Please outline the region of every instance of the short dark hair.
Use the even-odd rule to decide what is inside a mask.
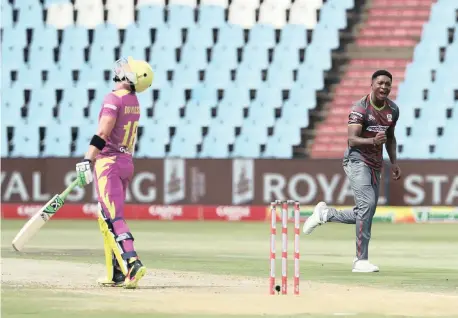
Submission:
[[[373,73],[372,78],[372,80],[376,79],[379,76],[385,76],[389,77],[392,82],[392,75],[389,71],[385,70],[377,70],[377,71]]]

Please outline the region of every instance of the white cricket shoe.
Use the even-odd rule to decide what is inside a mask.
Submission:
[[[371,263],[367,260],[359,260],[355,258],[353,262],[353,267],[352,272],[357,273],[364,273],[379,272],[379,267]]]
[[[327,222],[327,206],[325,202],[320,202],[315,206],[313,214],[306,220],[303,226],[303,233],[307,234],[307,235],[312,233],[315,228],[319,225],[321,225]]]

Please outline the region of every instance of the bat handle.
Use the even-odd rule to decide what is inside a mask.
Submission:
[[[69,194],[78,184],[78,180],[76,178],[60,195],[60,196],[64,201]]]

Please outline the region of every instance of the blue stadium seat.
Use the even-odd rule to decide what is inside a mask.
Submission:
[[[307,47],[305,55],[306,55],[306,64],[311,65],[315,65],[323,70],[329,70],[332,65],[331,52],[329,48],[320,44],[316,41],[312,41],[312,43]]]
[[[2,124],[2,130],[0,134],[1,136],[1,142],[0,140],[1,146],[1,157],[4,158],[8,157],[8,147],[9,143],[7,133],[6,127],[5,129]]]
[[[55,64],[54,61],[54,55],[53,48],[46,46],[33,46],[30,48],[29,55],[29,60],[28,65],[32,66],[37,65],[38,67],[38,65],[44,69],[50,68]]]
[[[122,45],[120,49],[120,57],[124,57],[126,58],[130,56],[136,59],[146,59],[145,52],[145,48],[141,47],[143,46]]]
[[[45,138],[44,140],[45,148],[42,155],[49,157],[68,157],[70,154],[70,145],[72,140],[71,133],[71,128],[66,125],[55,125],[46,127]]]
[[[56,121],[53,116],[52,109],[54,105],[49,104],[35,103],[29,103],[27,107],[28,108],[27,123],[33,126],[41,126],[45,127],[47,126],[52,127],[55,125]]]
[[[32,89],[36,87],[38,82],[39,84],[41,81],[41,77],[39,73],[39,72],[30,69],[25,65],[24,65],[18,70],[17,75],[17,82],[22,88],[27,89]]]
[[[214,125],[209,128],[208,133],[204,140],[203,145],[203,152],[205,149],[206,143],[212,144],[212,140],[224,145],[225,151],[227,154],[228,150],[227,144],[233,144],[235,140],[235,131],[234,126],[223,123],[219,123]],[[213,122],[217,123],[216,121]]]
[[[142,117],[146,117],[146,108],[150,108],[153,104],[153,99],[152,92],[150,89],[139,94],[137,94],[137,98],[141,107],[142,113]]]
[[[221,66],[222,65],[216,63],[211,66],[210,66],[206,69],[205,76],[205,80],[204,82],[207,87],[214,89],[218,89],[223,88],[228,86],[231,81],[230,77],[230,73],[226,68]]]
[[[218,44],[213,47],[211,56],[210,67],[215,64],[219,68],[224,68],[228,70],[236,68],[238,64],[237,57],[237,52],[236,48],[232,47],[231,45],[227,45],[223,43],[224,44]]]
[[[61,69],[78,69],[85,64],[84,55],[84,51],[75,47],[62,47],[59,54],[59,59],[58,64]],[[101,50],[92,48],[91,53],[91,62],[93,57],[92,54],[97,52],[102,56]],[[103,60],[104,62],[98,65],[102,66],[109,57],[108,53]],[[99,60],[102,61],[102,59]]]
[[[57,31],[54,27],[50,26],[46,26],[42,27],[35,26],[33,29],[33,35],[31,45],[32,48],[38,46],[42,46],[48,48],[53,48],[57,47],[58,43]]]
[[[217,28],[221,27],[225,22],[225,9],[220,6],[206,5],[202,5],[204,6],[200,6],[198,23],[199,25],[208,29]]]
[[[178,28],[170,26],[171,27],[165,27],[158,29],[157,28],[156,38],[154,44],[153,49],[159,47],[169,47],[176,48],[180,46],[181,46],[182,41],[181,36],[181,30]]]
[[[17,27],[4,27],[3,30],[2,47],[12,47],[22,49],[26,46],[27,42],[26,37],[26,32],[24,29]]]
[[[202,149],[200,154],[198,154],[199,159],[200,158],[208,158],[223,159],[229,157],[228,144],[221,141],[220,137],[213,136],[211,137],[207,136],[204,140],[202,144]]]
[[[347,24],[346,9],[344,6],[349,4],[345,4],[344,1],[331,1],[326,3],[321,7],[320,14],[320,21],[319,25],[327,24],[337,29],[342,29],[346,28]]]
[[[212,46],[213,42],[213,37],[212,30],[203,27],[197,26],[193,27],[189,27],[185,46],[189,45],[200,48],[207,48]]]
[[[346,10],[354,8],[355,4],[355,1],[353,0],[331,0],[327,2],[329,2],[337,8],[340,9],[344,9]]]
[[[1,46],[2,57],[1,55],[2,69],[2,73],[6,71],[15,70],[19,69],[25,63],[23,59],[24,53],[23,54],[23,49],[18,47],[9,47],[5,45]]]
[[[189,101],[185,108],[186,114],[185,118],[192,121],[194,125],[209,127],[211,120],[211,108],[213,105],[208,104],[204,102],[193,101]]]
[[[337,28],[331,24],[327,24],[319,23],[314,29],[312,39],[312,45],[318,43],[319,46],[326,49],[335,49],[339,47],[339,34]],[[323,39],[327,39],[324,42]]]
[[[249,88],[247,86],[243,85],[243,82],[233,82],[232,84],[227,87],[226,88],[224,94],[223,100],[226,101],[231,102],[234,104],[238,104],[243,106],[247,106],[250,102]]]
[[[419,65],[425,66],[427,65],[433,69],[437,67],[440,63],[439,52],[440,54],[439,47],[434,43],[427,43],[421,42],[415,47],[413,57],[413,62]]]
[[[279,89],[290,89],[294,83],[293,72],[290,68],[277,65],[276,66],[272,65],[268,70],[267,77],[267,84],[272,87],[274,87],[278,90]]]
[[[244,46],[244,36],[243,34],[244,30],[240,26],[231,24],[226,24],[222,26],[221,26],[219,30],[218,42],[217,43],[219,44],[223,43],[227,45],[231,45],[235,48]]]
[[[11,4],[7,1],[6,0],[2,0],[1,6],[1,14],[2,28],[9,28],[13,26],[13,8]]]
[[[104,80],[103,75],[103,73],[101,69],[96,67],[91,67],[87,65],[84,65],[81,69],[80,71],[78,85],[81,85],[82,87],[89,88],[96,88],[101,85],[101,84]]]
[[[171,47],[165,46],[154,46],[150,52],[149,61],[153,70],[170,70],[174,68],[176,64],[176,60],[175,49]]]
[[[194,19],[194,9],[189,6],[181,5],[169,5],[168,8],[169,13],[168,20],[168,25],[175,28],[186,28],[191,26],[195,24]]]
[[[29,106],[32,105],[38,105],[38,106],[51,108],[55,106],[57,102],[56,99],[56,92],[54,89],[50,88],[40,88],[38,89],[34,89],[32,90],[30,95]]]
[[[256,25],[252,27],[249,34],[249,38],[248,45],[251,46],[256,46],[265,49],[275,46],[275,31],[273,27],[269,25],[260,24],[256,24]]]
[[[403,144],[403,150],[397,156],[401,159],[430,159],[432,155],[430,152],[430,145],[434,145],[437,139],[423,139],[421,143],[414,141]]]
[[[107,48],[113,49],[119,45],[119,34],[118,29],[115,25],[111,24],[102,24],[97,26],[94,30],[94,34],[93,45],[100,46]]]
[[[301,104],[296,104],[289,101],[283,105],[281,118],[287,120],[295,121],[296,120],[302,123],[303,124],[299,126],[301,127],[307,127],[308,125],[308,121],[309,117],[308,108],[305,107]]]
[[[168,104],[161,102],[157,102],[154,106],[154,113],[153,118],[157,121],[168,125],[173,127],[178,125],[180,120],[178,108],[179,108],[179,105],[173,104]]]
[[[189,68],[196,70],[199,70],[204,69],[207,65],[206,54],[206,50],[203,48],[196,47],[189,45],[187,45],[183,47],[181,54],[181,59],[180,64],[184,64]]]
[[[299,54],[297,49],[293,45],[285,44],[281,44],[276,47],[273,55],[272,66],[286,68],[284,69],[292,70],[297,68],[299,63]]]
[[[429,22],[429,24],[436,24],[444,30],[445,28],[454,26],[456,22],[455,9],[456,11],[456,2],[452,0],[442,0],[432,4]]]
[[[276,122],[274,129],[274,137],[282,137],[286,140],[288,140],[287,143],[292,146],[300,143],[301,139],[301,134],[300,127],[304,127],[304,123],[300,123],[299,119],[303,119],[301,118],[287,119],[282,117],[281,119]],[[308,117],[307,115],[303,117]]]
[[[153,85],[152,83],[152,88],[155,89],[162,87],[170,83],[167,79],[167,70],[161,68],[157,69],[158,68],[153,68],[154,76]]]
[[[14,148],[11,154],[11,157],[22,157],[27,158],[38,157],[39,153],[39,132],[38,127],[28,127],[19,122],[15,124],[12,141]]]
[[[84,116],[84,109],[85,105],[82,103],[78,105],[73,105],[61,106],[59,110],[59,122],[64,125],[70,125],[79,126],[87,124],[90,120]]]
[[[441,46],[446,46],[448,42],[446,32],[444,32],[444,26],[438,23],[426,23],[423,27],[421,37],[421,42],[424,43],[428,43],[428,45],[434,45],[438,47]]]
[[[152,5],[142,6],[138,7],[138,21],[139,25],[143,28],[160,28],[165,24],[164,19],[164,9],[162,6]]]
[[[272,127],[275,122],[275,116],[274,109],[268,105],[262,103],[258,101],[254,101],[254,102],[250,104],[248,117],[247,118],[248,121],[253,122],[257,125],[268,127]]]
[[[269,138],[266,144],[265,150],[262,156],[263,158],[267,158],[288,159],[293,156],[293,149],[290,143],[290,139],[288,137],[280,136],[274,136]]]
[[[139,150],[135,152],[134,156],[136,157],[159,158],[163,158],[166,154],[165,149],[165,145],[170,142],[169,131],[169,127],[161,124],[160,122],[152,120],[152,123],[144,126],[144,133],[140,140],[138,141],[139,145]]]
[[[297,81],[300,83],[307,83],[311,86],[309,87],[315,90],[320,90],[324,88],[324,74],[322,70],[318,67],[312,64],[303,64],[298,67]]]
[[[44,5],[47,9],[50,5],[62,3],[67,3],[70,1],[68,0],[44,0]]]
[[[4,89],[12,85],[11,75],[11,71],[6,69],[2,69],[1,76],[1,80],[2,86]]]
[[[244,86],[250,89],[257,89],[262,85],[261,78],[261,72],[255,67],[251,67],[247,62],[246,64],[244,64],[248,66],[243,67],[239,67],[237,71],[236,76],[237,81],[243,81]]]
[[[282,102],[282,91],[278,88],[280,87],[269,85],[263,85],[257,90],[256,95],[255,101],[259,102],[267,107],[271,109],[278,108],[281,106]]]
[[[316,107],[316,95],[314,90],[308,86],[301,86],[301,84],[296,84],[291,90],[290,92],[289,101],[296,104],[301,104],[304,108],[311,109]]]
[[[102,46],[99,47],[95,45],[92,45],[90,50],[90,54],[89,61],[90,65],[94,67],[98,67],[104,69],[112,69],[113,67],[113,63],[116,59],[115,58],[115,53],[114,49]],[[77,55],[78,57],[77,58],[79,59],[79,55]],[[84,64],[84,59],[83,62]]]
[[[233,103],[229,101],[223,101],[218,104],[217,111],[216,124],[221,122],[233,127],[240,127],[243,123],[244,118],[243,117],[243,105],[237,103]],[[213,128],[215,125],[215,123],[213,123]]]
[[[11,107],[11,109],[17,109],[24,104],[24,93],[23,88],[19,87],[15,85],[9,88],[8,89],[9,94],[2,94],[1,102],[2,112],[3,114],[4,107]],[[2,117],[2,122],[8,118],[10,118],[5,116],[6,117]],[[22,104],[18,108],[18,103]]]
[[[82,157],[87,152],[88,146],[88,145],[94,134],[97,128],[97,123],[86,122],[83,126],[76,125],[78,129],[77,136],[77,138],[75,142],[75,148],[74,155],[77,157]]]
[[[48,87],[58,89],[65,89],[73,85],[72,75],[72,71],[70,70],[65,69],[61,69],[55,66],[48,70],[47,80],[45,83],[46,87]]]
[[[205,103],[212,106],[216,105],[217,101],[217,95],[216,88],[210,85],[210,86],[203,84],[205,85],[197,85],[192,88],[191,93],[191,100],[198,101],[202,103]]]
[[[43,13],[41,5],[38,1],[34,0],[21,0],[15,2],[15,5],[18,9],[19,14],[18,19],[17,26],[23,28],[33,28],[33,27],[43,23]]]
[[[150,29],[143,24],[130,24],[125,30],[123,46],[132,46],[144,48],[149,46],[151,41],[150,34]]]
[[[254,119],[246,119],[243,123],[241,130],[241,137],[246,137],[250,138],[252,142],[259,144],[265,144],[267,141],[267,126],[264,124],[259,123]],[[236,142],[237,144],[237,139]]]
[[[62,51],[69,49],[70,47],[82,50],[89,44],[88,39],[88,30],[85,28],[77,26],[69,26],[63,30],[63,37],[62,42],[60,47]]]
[[[71,86],[62,91],[62,98],[59,103],[59,104],[61,108],[71,107],[75,107],[87,104],[88,102],[88,93],[86,89],[80,86]],[[61,113],[60,113],[59,117],[63,114]]]
[[[190,88],[198,84],[198,71],[192,67],[191,67],[187,65],[178,65],[176,69],[174,71],[173,81],[173,85],[178,87],[185,88]]]
[[[202,145],[202,156],[205,157],[223,158],[228,156],[229,152],[228,145],[234,143],[235,141],[234,127],[230,125],[214,125],[210,128],[209,133],[204,139]]]
[[[177,107],[183,107],[185,103],[185,96],[182,88],[171,86],[167,86],[167,85],[162,87],[160,92],[159,101],[162,101],[169,105],[177,105]]]
[[[235,140],[233,152],[232,151],[231,157],[250,158],[258,158],[260,155],[260,145],[249,136],[245,135],[244,137],[240,136]]]
[[[290,47],[293,49],[305,48],[307,45],[307,32],[306,27],[302,25],[290,24],[286,24],[281,30],[281,37],[279,45],[282,47],[285,46]]]

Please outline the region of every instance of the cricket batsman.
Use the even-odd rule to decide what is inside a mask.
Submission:
[[[348,146],[343,159],[343,168],[349,180],[354,195],[355,205],[351,210],[338,210],[327,206],[325,202],[319,202],[314,209],[313,214],[304,222],[303,230],[304,234],[311,234],[316,227],[327,222],[333,222],[349,224],[356,224],[356,257],[353,262],[353,272],[378,272],[379,268],[368,261],[368,249],[371,236],[371,228],[378,201],[380,185],[380,177],[383,161],[383,144],[390,158],[393,179],[398,180],[401,176],[401,171],[397,163],[397,146],[394,132],[396,124],[399,118],[399,108],[393,101],[388,98],[392,85],[392,76],[387,70],[378,70],[372,75],[371,92],[353,105],[349,114],[348,127]]]
[[[103,236],[107,276],[98,282],[105,286],[121,286],[132,289],[137,287],[138,281],[146,274],[146,268],[140,260],[134,247],[134,238],[124,218],[124,202],[127,188],[132,177],[134,168],[132,156],[134,151],[140,115],[140,106],[136,94],[144,91],[151,86],[153,79],[153,70],[146,61],[138,60],[129,57],[115,61],[114,75],[115,89],[105,96],[99,115],[97,132],[90,141],[89,149],[85,155],[83,161],[76,164],[77,177],[79,186],[83,187],[95,180],[98,198],[99,214],[98,222]]]

